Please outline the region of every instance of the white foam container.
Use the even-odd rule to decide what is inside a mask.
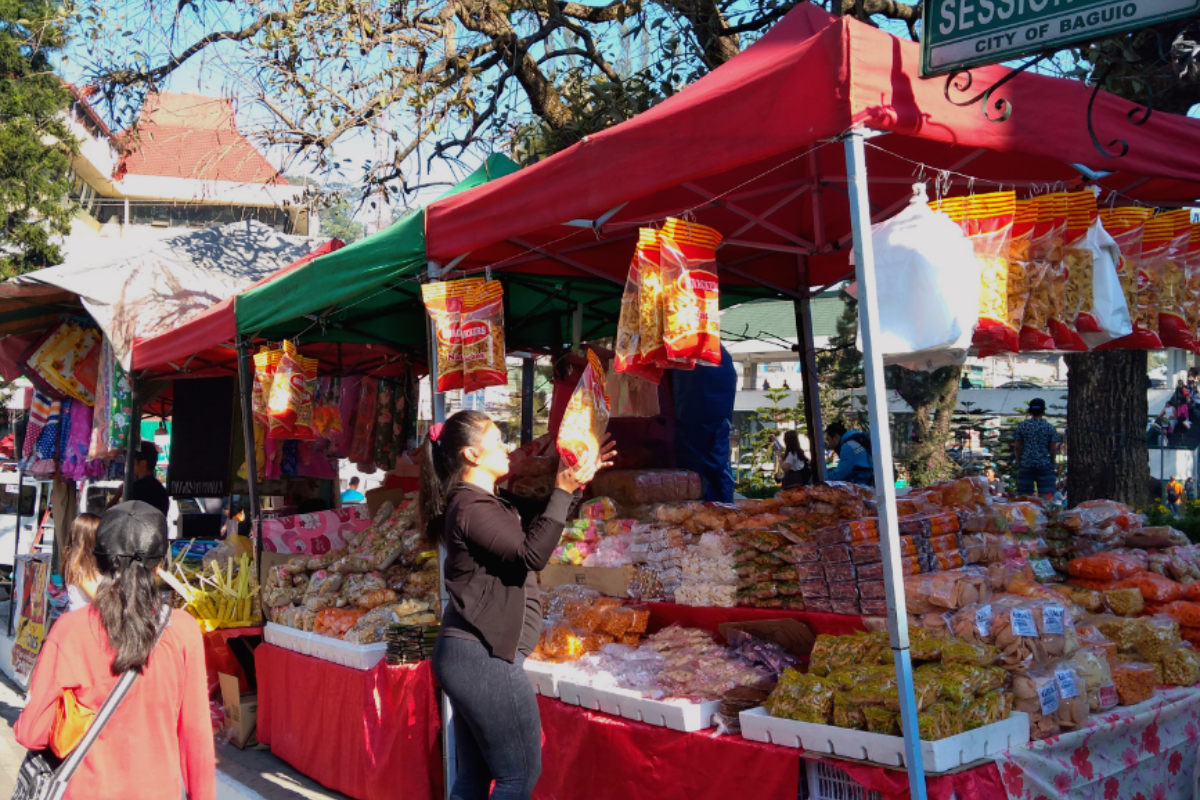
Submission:
[[[264,627],[264,641],[273,645],[306,655],[311,655],[311,633],[272,622],[267,622]]]
[[[536,693],[543,696],[554,698],[560,698],[559,685],[564,665],[541,661],[532,661],[527,658],[524,662],[524,670]]]
[[[614,688],[598,688],[563,680],[558,683],[559,697],[563,702],[649,724],[683,732],[694,732],[712,727],[712,718],[719,711],[720,701],[693,703],[680,700],[662,701],[645,698],[633,690]]]
[[[340,665],[362,670],[371,669],[386,656],[386,643],[359,645],[345,642],[335,638],[298,630],[274,623],[268,622],[264,629],[264,641],[303,654],[323,659]]]
[[[904,739],[900,737],[771,717],[763,707],[740,712],[742,736],[748,740],[773,744],[900,768],[905,766]],[[1029,719],[1026,713],[1013,712],[1008,719],[937,741],[921,741],[923,766],[927,773],[943,773],[1029,743]]]

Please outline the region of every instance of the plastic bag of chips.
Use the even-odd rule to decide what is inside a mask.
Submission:
[[[422,297],[435,329],[438,376],[438,392],[464,388],[463,355],[461,333],[461,318],[467,294],[483,283],[483,278],[468,278],[456,281],[427,283],[422,285]]]
[[[276,439],[294,439],[311,440],[315,438],[312,422],[313,405],[312,400],[312,385],[315,380],[316,360],[301,357],[294,343],[285,340],[282,354],[273,372],[271,388],[268,400],[269,437]]]
[[[463,302],[460,324],[460,338],[462,350],[463,390],[467,392],[475,391],[491,386],[504,386],[508,383],[505,356],[505,346],[503,300],[503,289],[500,281],[487,281],[469,290]]]
[[[570,466],[574,466],[582,462],[593,461],[598,457],[602,441],[608,424],[610,404],[605,385],[605,374],[599,358],[594,351],[588,350],[588,365],[573,393],[563,416],[557,438],[557,450]]]
[[[665,299],[664,342],[668,357],[717,365],[721,363],[720,343],[718,279],[716,275],[716,249],[722,238],[720,233],[710,227],[669,217],[659,235],[661,272]]]
[[[1099,218],[1106,232],[1115,240],[1120,252],[1120,260],[1116,268],[1133,326],[1132,334],[1109,342],[1095,349],[1161,349],[1163,345],[1158,333],[1158,276],[1147,269],[1142,257],[1146,226],[1153,214],[1153,209],[1142,206],[1100,210]]]
[[[1021,351],[1056,349],[1055,340],[1050,328],[1051,319],[1061,318],[1061,304],[1064,296],[1065,274],[1063,267],[1063,244],[1065,234],[1068,196],[1065,192],[1035,197],[1036,219],[1030,257],[1030,293],[1022,323],[1020,345]]]
[[[645,228],[630,265],[621,303],[615,347],[615,359],[614,368],[617,372],[633,374],[657,384],[662,380],[662,368],[643,361],[641,350],[642,333],[641,322],[641,249],[644,242],[657,241],[653,231]]]
[[[1159,214],[1147,227],[1147,236],[1154,240],[1165,235],[1166,242],[1158,259],[1158,268],[1161,274],[1159,286],[1159,331],[1164,347],[1175,347],[1194,352],[1198,346],[1193,327],[1188,324],[1188,305],[1194,301],[1190,298],[1187,271],[1187,252],[1191,239],[1190,211],[1186,209],[1177,209]]]

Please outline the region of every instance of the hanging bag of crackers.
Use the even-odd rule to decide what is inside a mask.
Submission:
[[[1156,277],[1143,266],[1143,248],[1145,240],[1146,223],[1151,219],[1154,210],[1140,206],[1100,210],[1099,219],[1105,230],[1115,241],[1120,253],[1117,272],[1133,326],[1132,333],[1109,342],[1095,349],[1101,350],[1124,349],[1162,349],[1162,342],[1158,333],[1158,287]]]
[[[642,248],[647,241],[656,241],[656,232],[648,229],[643,229],[629,269],[621,304],[615,348],[615,360],[614,367],[617,372],[634,374],[657,385],[661,381],[663,369],[653,364],[644,362],[641,352],[642,330],[641,287],[641,272]]]
[[[482,278],[468,278],[462,280],[422,284],[422,299],[434,325],[436,342],[437,378],[437,392],[443,392],[464,388],[463,352],[461,334],[461,318],[465,301],[468,294],[484,282]]]
[[[475,287],[464,299],[460,328],[460,338],[462,350],[463,380],[463,391],[471,392],[490,386],[503,386],[507,384],[507,368],[505,360],[503,289],[500,281],[488,281]]]
[[[607,392],[604,367],[595,352],[588,349],[588,363],[569,401],[560,424],[556,440],[557,450],[565,461],[573,467],[582,462],[594,461],[598,456],[610,415],[610,402]]]
[[[269,427],[268,436],[273,439],[301,439],[312,440],[315,436],[312,425],[312,387],[316,377],[316,360],[301,357],[294,342],[284,341],[281,356],[274,370],[268,404]]]
[[[1010,291],[1016,296],[1024,297],[1023,273],[1018,271],[1019,281],[1010,286],[1009,248],[1016,209],[1016,200],[1013,191],[944,199],[931,204],[934,210],[944,213],[959,224],[973,246],[976,259],[982,268],[979,320],[973,340],[974,346],[992,353],[1018,351],[1020,322],[1012,323],[1010,314],[1017,309],[1009,304]]]
[[[721,364],[718,278],[716,272],[716,249],[722,238],[720,233],[710,227],[669,217],[659,235],[661,271],[665,303],[664,340],[668,359],[692,361],[697,364],[717,365]]]
[[[1064,204],[1063,258],[1054,271],[1054,309],[1048,325],[1058,351],[1084,352],[1089,348],[1081,335],[1086,327],[1091,332],[1099,332],[1099,327],[1094,318],[1094,302],[1093,281],[1094,263],[1092,251],[1088,246],[1089,231],[1097,214],[1095,195],[1090,191],[1066,193]]]
[[[1190,235],[1185,251],[1184,263],[1187,282],[1185,305],[1186,318],[1190,329],[1197,343],[1195,352],[1200,353],[1200,224],[1188,224]]]
[[[1030,263],[1027,268],[1030,291],[1023,318],[1020,339],[1020,351],[1055,350],[1055,341],[1050,329],[1050,321],[1056,314],[1058,304],[1062,298],[1060,278],[1063,258],[1063,241],[1066,225],[1066,193],[1056,193],[1035,198],[1032,202],[1037,212],[1030,252]]]
[[[264,346],[253,356],[254,374],[252,397],[252,413],[255,422],[265,427],[269,425],[269,398],[275,370],[283,354],[283,350],[272,350]]]
[[[1197,344],[1193,331],[1187,320],[1188,281],[1186,271],[1186,256],[1191,237],[1190,212],[1186,209],[1177,209],[1160,214],[1147,224],[1147,245],[1151,239],[1165,241],[1156,259],[1159,276],[1159,307],[1158,330],[1164,347],[1174,347],[1194,352]]]

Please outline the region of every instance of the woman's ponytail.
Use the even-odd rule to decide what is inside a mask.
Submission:
[[[462,477],[467,465],[462,454],[466,447],[478,444],[491,421],[487,415],[479,411],[463,410],[453,415],[443,424],[433,426],[421,446],[420,453],[421,474],[418,504],[421,525],[430,544],[436,546],[443,543],[445,508],[451,489]]]

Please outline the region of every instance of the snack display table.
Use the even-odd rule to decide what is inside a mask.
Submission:
[[[444,796],[438,707],[430,661],[412,665],[389,666],[383,661],[367,671],[346,667],[264,643],[256,651],[259,692],[257,736],[272,752],[321,784],[359,800],[440,800]]]
[[[262,637],[264,628],[260,626],[250,627],[219,629],[203,634],[207,683],[210,697],[220,698],[220,692],[218,674],[222,673],[237,676],[241,692],[251,691],[252,682],[248,681],[242,664],[235,655],[229,644],[230,640],[245,637]]]
[[[844,635],[866,630],[861,617],[857,616],[815,612],[737,607],[731,608],[697,607],[671,603],[651,603],[644,604],[650,609],[649,633],[653,633],[672,624],[719,633],[718,626],[723,623],[783,619],[797,620],[808,626],[814,634]]]

